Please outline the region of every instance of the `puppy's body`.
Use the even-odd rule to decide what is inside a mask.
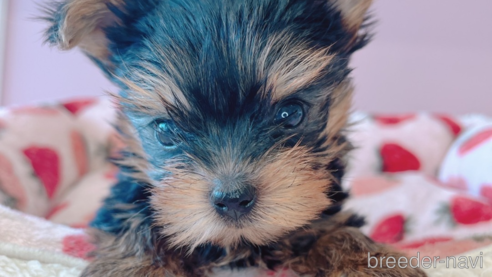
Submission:
[[[94,260],[84,272],[83,276],[209,276],[232,269],[234,273],[287,268],[299,276],[424,276],[418,269],[367,268],[367,256],[400,256],[362,235],[358,229],[364,222],[358,216],[339,211],[347,195],[340,187],[345,165],[344,157],[351,147],[344,135],[352,89],[349,78],[348,60],[351,54],[366,43],[366,35],[360,32],[370,0],[200,0],[69,0],[53,4],[47,19],[53,23],[47,33],[49,41],[65,50],[79,45],[121,89],[118,99],[121,109],[119,129],[128,146],[119,162],[121,170],[119,181],[92,224],[94,237],[98,247]]]

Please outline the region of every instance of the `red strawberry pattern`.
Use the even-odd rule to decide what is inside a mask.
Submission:
[[[384,243],[395,243],[400,241],[403,239],[405,231],[405,217],[400,214],[394,214],[396,215],[391,215],[385,218],[376,224],[370,235],[370,236],[374,241]]]
[[[88,107],[91,106],[97,102],[97,100],[95,99],[81,99],[79,100],[73,100],[75,101],[66,102],[62,104],[65,108],[67,110],[71,113],[71,114],[76,115]]]
[[[60,181],[60,160],[58,155],[54,149],[44,147],[32,146],[23,150],[25,157],[28,158],[31,163],[33,169],[35,173],[44,185],[46,191],[49,198],[53,198]]]
[[[487,199],[488,200],[490,205],[492,205],[492,184],[483,184],[480,189],[480,195]]]
[[[454,120],[450,117],[445,115],[438,115],[440,114],[434,116],[437,118],[445,124],[456,138],[461,132],[462,128],[460,124],[459,124]]]
[[[401,115],[377,115],[372,118],[378,123],[382,125],[396,125],[401,123],[415,118],[417,116],[414,114],[405,114]]]
[[[419,170],[421,166],[419,159],[413,154],[410,151],[395,143],[386,143],[382,145],[380,150],[380,154],[382,161],[382,171],[385,172],[391,173],[407,171],[415,170]]]
[[[492,128],[490,129],[486,129],[476,134],[472,137],[465,141],[458,150],[458,154],[459,156],[463,156],[471,151],[481,144],[488,140],[492,138]]]
[[[492,220],[492,206],[481,202],[477,200],[462,196],[456,196],[451,200],[450,205],[450,210],[453,218],[456,223],[465,225],[469,225]]]
[[[70,135],[71,135],[72,149],[76,164],[77,165],[78,175],[80,177],[87,173],[88,169],[88,159],[86,150],[85,143],[83,136],[78,132],[76,131],[72,131]]]
[[[63,246],[62,250],[64,253],[77,258],[88,259],[88,253],[96,249],[95,246],[88,241],[88,236],[84,234],[78,235],[70,235],[63,238],[62,244]]]

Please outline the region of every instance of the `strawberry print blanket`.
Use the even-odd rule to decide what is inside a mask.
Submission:
[[[356,148],[350,155],[348,172],[344,180],[344,187],[354,196],[344,206],[365,216],[367,224],[361,229],[375,241],[389,244],[407,253],[408,257],[421,257],[437,258],[436,263],[426,270],[432,276],[488,276],[492,276],[492,164],[492,119],[477,115],[455,117],[446,115],[424,113],[389,115],[355,113],[351,119],[353,124],[348,133]],[[114,108],[106,98],[96,99],[85,99],[28,107],[0,108],[0,276],[77,276],[86,264],[86,255],[93,247],[87,240],[84,230],[115,180],[116,169],[107,159],[118,150],[119,141],[111,126],[114,116]],[[241,276],[293,276],[289,271],[273,272],[253,271],[243,272]],[[468,269],[437,262],[466,255]],[[215,276],[228,276],[228,273],[219,273]]]

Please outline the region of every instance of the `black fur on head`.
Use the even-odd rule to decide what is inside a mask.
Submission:
[[[146,211],[142,217],[149,225],[156,226],[169,241],[169,245],[197,247],[201,245],[213,244],[225,247],[241,244],[264,245],[321,217],[324,210],[327,216],[340,210],[339,204],[346,197],[339,184],[345,164],[343,158],[350,147],[343,134],[350,102],[351,90],[348,63],[351,54],[367,42],[368,35],[361,29],[370,0],[138,0],[68,0],[51,4],[46,17],[52,24],[46,34],[49,43],[67,49],[78,46],[121,88],[119,98],[126,127],[129,147],[122,170],[130,172],[131,177],[123,177],[93,225],[112,233],[124,232],[127,218],[137,211]],[[216,212],[209,198],[218,191],[224,195],[243,192],[247,187],[256,192],[255,205],[248,215],[231,220]],[[121,183],[132,189],[126,192]]]

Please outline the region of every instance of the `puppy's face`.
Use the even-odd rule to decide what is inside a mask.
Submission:
[[[262,245],[314,220],[332,204],[330,194],[343,164],[340,160],[348,148],[342,134],[350,104],[351,87],[348,80],[348,57],[365,42],[358,32],[371,0],[253,0],[243,1],[221,0],[171,0],[167,1],[147,0],[71,0],[53,5],[49,18],[53,24],[48,33],[49,41],[65,49],[79,45],[122,89],[119,98],[125,118],[121,128],[126,130],[129,147],[126,164],[133,168],[135,178],[150,184],[154,221],[175,246],[196,246],[207,242],[227,247],[242,242]]]

